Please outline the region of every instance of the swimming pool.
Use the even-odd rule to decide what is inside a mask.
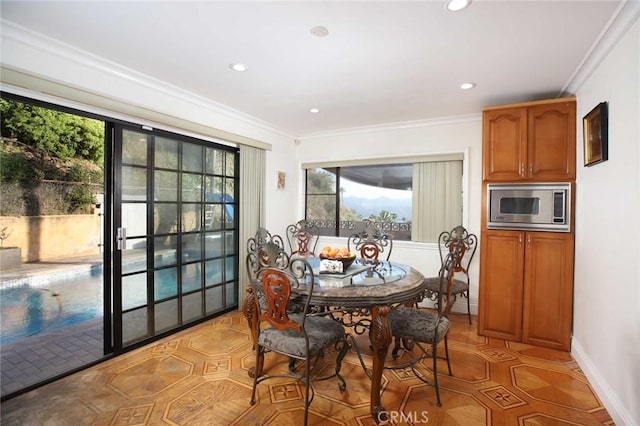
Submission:
[[[0,344],[6,344],[30,336],[58,329],[67,326],[103,317],[103,280],[102,267],[94,267],[87,271],[58,277],[50,277],[46,279],[25,279],[18,283],[0,288]]]
[[[0,344],[10,343],[23,338],[48,332],[67,326],[101,318],[104,314],[103,281],[103,272],[102,265],[94,265],[78,271],[22,278],[9,283],[2,283],[0,289]],[[181,287],[183,291],[195,290],[200,286],[201,274],[206,275],[207,282],[220,284],[206,291],[207,315],[220,310],[226,305],[234,304],[235,284],[222,282],[222,269],[226,266],[228,270],[233,270],[233,257],[228,257],[226,262],[221,259],[210,260],[205,262],[206,274],[193,264],[182,266],[182,282]],[[147,304],[146,274],[134,274],[123,278],[123,309],[130,310]],[[155,301],[176,296],[178,291],[177,267],[169,267],[155,272]],[[192,314],[187,320],[202,317],[201,301],[197,300],[190,310],[188,306],[183,306],[185,315]],[[168,316],[174,324],[177,320],[175,305]],[[228,293],[226,303],[222,298],[222,286],[227,287]],[[134,262],[127,265],[133,268]],[[191,299],[187,296],[185,302]]]

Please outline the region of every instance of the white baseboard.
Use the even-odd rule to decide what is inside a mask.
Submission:
[[[466,298],[458,297],[452,307],[451,312],[458,314],[467,314],[467,309]],[[434,302],[428,299],[425,299],[419,303],[419,306],[424,307],[434,307]],[[470,303],[470,307],[471,315],[476,315],[477,317],[478,311],[478,305],[474,303]]]
[[[610,386],[586,353],[576,338],[572,338],[572,349],[571,353],[587,378],[590,384],[607,410],[607,411],[616,425],[636,425],[638,424],[620,401],[613,389]]]

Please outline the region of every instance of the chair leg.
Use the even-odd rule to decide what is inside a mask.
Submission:
[[[434,386],[436,394],[437,406],[441,407],[442,406],[440,397],[438,380],[437,369],[437,343],[434,343],[432,346],[433,373],[434,381]]]
[[[472,324],[472,320],[470,310],[470,300],[468,290],[466,293],[467,304],[468,316],[470,326]]]
[[[305,364],[305,375],[304,379],[305,387],[304,410],[304,423],[303,421],[304,426],[308,425],[308,411],[310,403],[309,401],[310,385],[310,373],[311,369],[310,366],[311,362],[310,361],[308,353],[306,359]]]
[[[449,375],[452,376],[452,371],[450,363],[450,359],[448,349],[448,336],[446,335],[445,334],[444,339],[445,355],[447,363]]]
[[[262,352],[262,348],[258,345],[255,349],[256,353],[256,365],[255,370],[253,376],[253,383],[252,394],[250,404],[255,406],[256,400],[256,393],[258,378],[261,373],[261,369],[258,368],[258,366],[262,361],[264,356]]]
[[[401,338],[397,337],[395,337],[394,340],[394,347],[392,351],[392,357],[394,360],[398,358],[398,353],[400,349],[401,345]]]

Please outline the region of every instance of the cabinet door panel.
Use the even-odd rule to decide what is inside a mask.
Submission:
[[[479,334],[511,340],[520,340],[522,335],[522,312],[524,253],[524,232],[514,231],[487,231],[482,234],[482,242],[479,299]]]
[[[533,106],[528,109],[528,166],[527,175],[534,180],[575,180],[575,156],[576,149],[575,120],[575,102],[564,102],[555,104],[546,104]]]
[[[524,166],[526,162],[527,112],[526,108],[508,108],[510,109],[490,110],[483,112],[483,179],[488,180],[519,180],[523,178]]]
[[[570,346],[572,315],[574,238],[572,234],[533,232],[526,235],[525,259],[523,323],[523,342],[535,345],[568,351]]]

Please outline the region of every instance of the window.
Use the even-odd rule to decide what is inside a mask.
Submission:
[[[310,164],[306,168],[306,219],[316,227],[320,235],[347,237],[361,228],[361,223],[365,218],[374,221],[377,227],[396,240],[408,240],[428,242],[435,242],[440,233],[462,223],[462,161],[457,159],[441,161],[439,157],[434,160],[417,163],[400,163],[361,165],[347,165],[340,167],[325,167]]]

